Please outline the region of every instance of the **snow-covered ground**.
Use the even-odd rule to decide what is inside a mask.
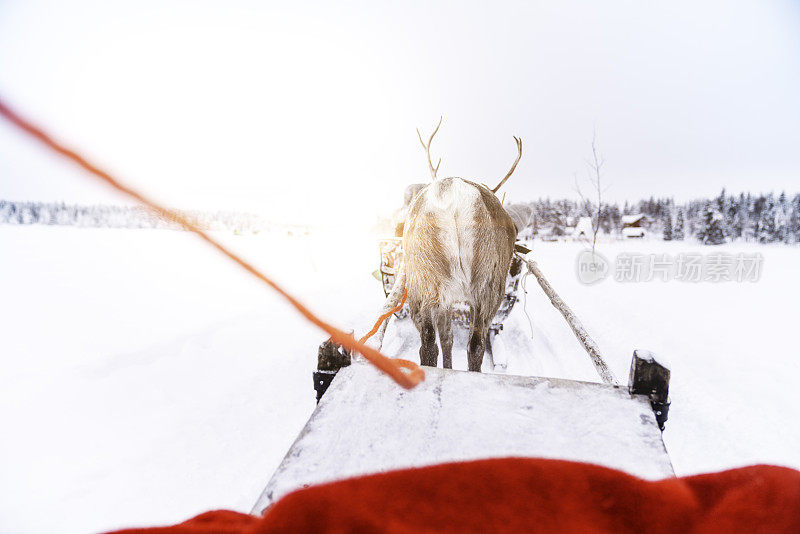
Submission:
[[[82,229],[66,227],[0,226],[0,423],[0,532],[93,532],[127,526],[174,522],[213,507],[248,511],[315,406],[310,374],[323,336],[268,290],[187,233],[167,231]],[[625,382],[633,348],[650,349],[672,361],[672,407],[664,438],[678,475],[759,462],[776,463],[800,468],[800,433],[794,408],[800,401],[798,352],[793,311],[800,300],[799,247],[732,245],[713,248],[678,242],[644,241],[600,244],[598,249],[611,260],[619,253],[759,252],[764,256],[762,278],[756,283],[617,282],[610,278],[590,287],[578,282],[574,265],[582,244],[536,242],[534,256],[553,286],[582,319],[618,378]],[[271,234],[221,237],[332,322],[364,332],[383,300],[379,283],[369,274],[376,268],[377,250],[375,236],[334,229],[300,238]],[[558,312],[550,304],[532,277],[528,279],[527,310],[533,320],[533,338],[520,301],[496,343],[509,357],[507,373],[598,380],[593,367]],[[419,345],[412,326],[400,323],[384,347],[388,353],[414,359]],[[463,339],[454,348],[454,367],[466,368]],[[396,333],[409,332],[409,343]]]

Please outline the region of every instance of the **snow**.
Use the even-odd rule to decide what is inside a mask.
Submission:
[[[367,364],[356,363],[339,371],[309,422],[268,484],[253,511],[257,514],[287,493],[305,486],[370,473],[456,461],[503,457],[544,457],[601,464],[649,479],[674,476],[649,400],[641,396],[631,398],[626,388],[554,379],[505,376],[427,368],[425,381],[412,391],[405,391]]]
[[[5,432],[0,447],[0,532],[94,532],[127,526],[171,523],[215,507],[249,511],[315,407],[311,376],[322,335],[271,292],[187,233],[162,230],[120,230],[38,226],[0,226],[0,329],[0,417]],[[799,403],[795,308],[800,292],[797,276],[800,248],[778,245],[725,244],[711,248],[688,242],[639,241],[598,242],[598,251],[611,260],[619,253],[761,253],[764,258],[762,279],[754,283],[615,282],[612,277],[588,287],[577,280],[574,264],[582,243],[535,243],[533,257],[557,292],[581,320],[616,376],[627,377],[633,349],[646,349],[671,360],[671,411],[663,438],[678,476],[754,463],[772,463],[800,468],[800,432],[792,407]],[[371,326],[384,299],[379,283],[370,275],[378,263],[377,237],[341,228],[292,238],[278,233],[221,237],[336,325],[364,332]],[[560,315],[532,278],[498,338],[508,361],[506,373],[599,381],[591,362]],[[406,322],[391,326],[397,334],[383,344],[388,353],[416,360],[419,344],[413,325]],[[465,336],[458,334],[454,348],[454,368],[466,369]],[[529,326],[524,307],[534,321]]]
[[[621,218],[621,222],[623,225],[636,223],[636,222],[640,220],[645,216],[642,214],[634,214],[630,215],[623,215]]]
[[[671,363],[669,359],[664,355],[660,355],[656,354],[651,351],[641,349],[637,349],[636,354],[639,358],[645,361],[658,363],[663,367],[667,369],[671,369]]]
[[[322,336],[266,288],[189,234],[174,231],[79,229],[67,227],[0,226],[0,289],[3,299],[0,308],[0,419],[3,423],[0,457],[0,533],[93,532],[132,525],[174,522],[207,509],[225,507],[248,511],[315,406],[311,375]],[[222,237],[337,325],[367,324],[382,299],[376,280],[358,267],[378,258],[373,239],[363,243],[333,231],[310,239],[270,235]]]
[[[756,463],[772,463],[800,468],[800,432],[786,407],[796,405],[800,399],[796,385],[800,368],[797,358],[794,307],[800,295],[796,266],[800,260],[800,247],[730,244],[712,247],[683,242],[626,242],[599,245],[598,250],[611,260],[619,253],[748,253],[764,254],[763,273],[759,282],[690,283],[653,281],[645,283],[616,283],[612,278],[592,286],[580,286],[568,268],[581,246],[568,243],[537,243],[533,254],[551,283],[578,316],[597,343],[616,376],[626,376],[633,349],[646,349],[671,361],[670,395],[672,402],[664,439],[678,476]],[[551,345],[571,349],[540,295],[530,292],[536,303],[534,321],[548,335],[559,334]],[[563,360],[571,362],[579,355],[563,352]],[[549,371],[551,356],[546,356]]]

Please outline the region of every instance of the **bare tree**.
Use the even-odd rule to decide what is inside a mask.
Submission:
[[[588,167],[588,179],[597,195],[597,202],[596,213],[591,217],[593,234],[592,243],[592,252],[593,258],[595,253],[597,236],[600,226],[600,220],[602,212],[602,194],[604,190],[601,183],[602,177],[602,168],[604,164],[604,157],[598,153],[596,138],[596,133],[593,129],[593,135],[591,145],[592,152],[591,159],[585,160]],[[575,188],[587,208],[591,208],[593,203],[584,196],[578,183],[577,176],[575,176]]]

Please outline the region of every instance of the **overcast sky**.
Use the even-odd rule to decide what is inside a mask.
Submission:
[[[515,158],[514,134],[524,138],[524,157],[505,189],[511,200],[574,196],[574,176],[584,179],[593,128],[605,160],[604,177],[610,198],[622,200],[662,194],[682,199],[714,194],[725,185],[731,191],[800,191],[800,3],[788,0],[708,1],[393,2],[145,2],[0,1],[0,96],[124,179],[174,207],[250,210],[293,221],[338,216],[367,220],[401,202],[404,185],[430,179],[414,128],[430,133],[441,113],[445,119],[431,152],[444,158],[439,175],[468,177],[494,186]],[[0,199],[120,202],[119,198],[4,125],[0,123]]]

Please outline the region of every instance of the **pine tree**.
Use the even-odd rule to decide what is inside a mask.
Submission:
[[[789,232],[788,228],[790,211],[785,192],[782,192],[779,197],[776,207],[775,232],[775,240],[782,242],[789,242]]]
[[[664,219],[663,241],[671,241],[673,238],[673,229],[672,224],[671,217],[668,213]]]
[[[755,239],[757,222],[756,211],[756,201],[750,193],[747,194],[741,206],[742,216],[744,220],[742,235],[744,239],[749,241]]]
[[[769,243],[773,242],[777,239],[776,218],[776,207],[772,193],[765,198],[756,227],[756,239],[762,243]]]
[[[736,206],[736,200],[734,196],[725,196],[725,189],[723,189],[718,200],[718,202],[723,219],[723,226],[726,238],[730,239],[739,237],[737,234],[737,229],[735,228]]]
[[[800,243],[800,194],[798,194],[792,199],[787,231],[789,234],[789,242]]]
[[[745,199],[743,194],[740,194],[738,198],[731,197],[729,212],[729,222],[730,236],[734,239],[738,239],[742,238],[746,227],[747,207]]]
[[[717,245],[725,242],[725,238],[723,226],[723,219],[715,203],[707,202],[705,207],[698,222],[698,226],[697,237],[701,243],[708,245]]]
[[[677,240],[684,240],[685,235],[684,232],[684,217],[683,210],[679,209],[677,213],[675,226],[672,232],[672,239]]]

